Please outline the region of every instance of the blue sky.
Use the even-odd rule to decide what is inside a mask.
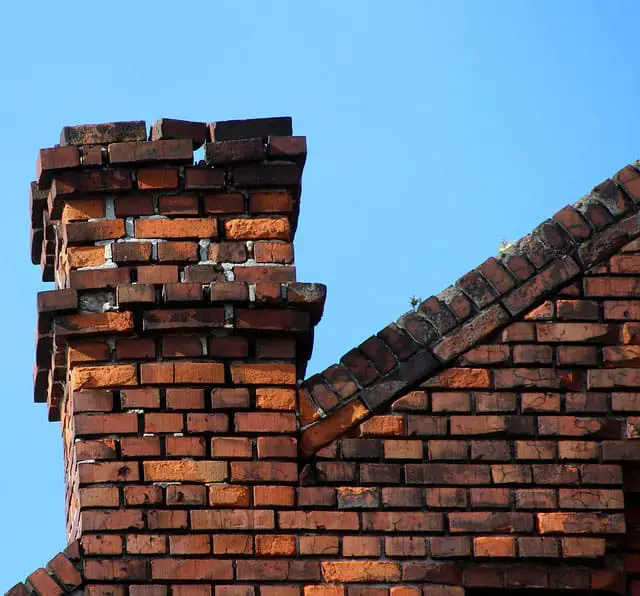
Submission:
[[[7,589],[65,546],[62,453],[59,423],[47,423],[44,406],[31,403],[36,291],[47,288],[29,259],[28,184],[33,177],[37,148],[55,145],[63,124],[174,117],[204,121],[291,114],[296,134],[307,135],[309,148],[296,253],[299,280],[328,284],[328,304],[318,331],[310,372],[319,370],[408,309],[408,297],[436,293],[496,251],[502,239],[514,240],[640,155],[640,71],[636,46],[640,6],[632,1],[426,1],[273,2],[224,1],[178,4],[161,1],[32,3],[6,0],[0,25],[0,159],[2,206],[0,314],[2,318],[2,410],[0,435],[1,471],[0,588]]]

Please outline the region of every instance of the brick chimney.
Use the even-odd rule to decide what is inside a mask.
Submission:
[[[64,443],[68,540],[81,539],[84,579],[93,594],[119,593],[101,582],[225,581],[234,579],[232,555],[294,554],[293,537],[274,535],[274,508],[292,505],[298,479],[296,385],[303,377],[312,346],[313,328],[323,312],[324,286],[296,282],[292,243],[299,213],[300,181],[306,155],[306,138],[292,135],[291,118],[272,118],[207,124],[163,119],[152,125],[149,139],[144,121],[64,127],[59,145],[39,151],[36,181],[31,185],[32,260],[41,266],[44,281],[55,281],[56,290],[39,293],[34,401],[47,403],[49,420],[61,420]],[[204,144],[206,159],[193,166],[193,152]],[[242,529],[256,534],[254,548]]]

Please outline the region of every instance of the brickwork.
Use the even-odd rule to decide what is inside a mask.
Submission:
[[[564,208],[534,232],[347,353],[337,365],[305,379],[315,326],[323,313],[325,287],[295,281],[293,241],[300,204],[300,178],[306,157],[306,139],[294,135],[288,117],[209,124],[162,119],[149,128],[141,121],[63,128],[60,145],[40,152],[31,191],[32,259],[57,289],[39,294],[34,397],[47,405],[49,420],[60,420],[64,439],[68,540],[77,540],[67,560],[77,572],[72,583],[60,582],[51,563],[42,584],[30,580],[12,589],[12,596],[80,589],[94,596],[460,596],[478,589],[529,589],[640,594],[640,543],[636,530],[640,509],[638,364],[640,360],[640,218],[640,174],[630,165],[573,206]],[[194,166],[193,151],[204,145],[206,160]]]

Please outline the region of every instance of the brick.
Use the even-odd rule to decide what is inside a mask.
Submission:
[[[235,327],[238,329],[244,329],[281,332],[285,331],[296,332],[300,332],[307,331],[310,326],[310,322],[308,313],[286,310],[254,310],[238,308],[235,311]]]
[[[129,242],[117,243],[118,242],[111,244],[112,250],[112,257],[114,262],[119,263],[136,263],[149,262],[151,259],[152,244],[147,242]]]
[[[473,507],[486,508],[492,507],[501,508],[510,508],[510,490],[507,488],[471,488],[471,502]]]
[[[122,553],[123,547],[122,536],[105,534],[103,535],[84,535],[81,539],[82,547],[85,554],[90,555],[118,555]]]
[[[154,214],[154,208],[151,196],[129,195],[115,198],[115,213],[117,218],[134,217]]]
[[[152,457],[160,455],[160,441],[159,437],[140,437],[132,436],[130,437],[121,437],[120,442],[122,456],[126,458],[133,457]]]
[[[219,413],[187,413],[187,428],[189,433],[220,433],[227,432],[229,426],[227,415]]]
[[[422,459],[423,455],[423,446],[422,442],[413,440],[409,441],[395,440],[384,440],[384,455],[385,459]]]
[[[480,388],[491,388],[491,379],[489,371],[485,369],[475,368],[458,368],[453,367],[445,370],[422,383],[422,387],[453,389]]]
[[[264,556],[293,556],[296,552],[296,537],[291,535],[255,535],[255,548],[256,554]]]
[[[155,580],[192,580],[197,577],[200,580],[229,580],[233,579],[233,568],[231,560],[209,559],[195,559],[174,557],[170,559],[159,559],[151,561],[151,577]]]
[[[558,556],[558,541],[556,538],[548,537],[518,537],[518,548],[521,557],[538,557],[553,558]]]
[[[227,464],[221,461],[175,460],[168,460],[166,461],[146,461],[143,463],[144,475],[145,480],[155,482],[170,482],[175,481],[190,482],[218,482],[226,479],[227,473]]]
[[[133,121],[129,122],[116,122],[101,124],[92,124],[64,127],[61,132],[60,143],[62,146],[71,145],[82,145],[103,144],[126,141],[144,141],[146,138],[146,125],[144,121]]]
[[[262,161],[266,154],[264,144],[261,138],[236,139],[232,140],[207,143],[206,148],[206,164],[221,165],[239,162],[252,161]]]
[[[359,536],[343,536],[343,556],[348,557],[364,557],[362,556],[377,557],[380,553],[380,538],[378,537],[361,535]]]
[[[241,240],[280,240],[289,241],[290,237],[290,230],[289,221],[285,218],[254,218],[250,219],[230,219],[225,222],[225,234],[228,239]]]
[[[579,557],[583,558],[588,557],[604,557],[606,544],[604,539],[600,538],[576,537],[562,537],[562,554],[564,558]]]
[[[178,170],[174,168],[158,167],[160,168],[148,168],[137,170],[137,184],[139,190],[174,189],[178,187]]]
[[[242,139],[257,137],[266,138],[273,135],[280,136],[290,136],[292,133],[292,122],[290,117],[277,117],[269,118],[221,121],[209,124],[209,129],[212,141],[220,141]]]
[[[295,492],[293,487],[280,486],[276,485],[253,486],[253,499],[255,507],[293,507],[295,499]]]
[[[297,455],[297,440],[292,437],[264,437],[262,436],[257,438],[257,450],[258,458],[263,459],[296,459]]]
[[[297,465],[293,462],[283,462],[261,461],[259,462],[231,462],[231,479],[235,482],[239,481],[258,482],[293,482],[298,478]]]
[[[624,515],[620,514],[588,513],[561,513],[553,512],[551,513],[540,513],[536,514],[538,530],[540,534],[561,533],[580,534],[625,533],[625,528]]]
[[[108,147],[108,155],[111,164],[134,163],[168,161],[191,163],[193,160],[193,154],[192,143],[187,139],[171,139],[169,140],[147,141],[136,141],[118,142],[110,143]]]
[[[587,374],[587,388],[592,389],[625,388],[636,388],[640,380],[640,374],[637,369],[629,368],[617,368],[619,369],[601,370],[589,370]]]
[[[122,238],[125,235],[124,220],[117,219],[113,220],[71,222],[63,225],[63,238],[70,244],[79,244],[105,240]]]
[[[223,169],[215,169],[200,167],[184,167],[184,173],[185,179],[184,183],[185,189],[189,190],[210,189],[222,189],[225,185],[225,173]]]
[[[197,510],[191,511],[192,530],[245,530],[249,529],[256,530],[268,530],[274,528],[274,512],[269,510],[261,510],[253,509],[249,510],[241,509],[229,509],[219,510],[208,509],[204,510]],[[215,545],[215,536],[214,539],[214,552],[216,552]]]
[[[83,342],[69,342],[67,356],[69,365],[73,366],[78,363],[89,362],[101,362],[109,360],[110,356],[110,350],[109,345],[105,342],[96,342],[87,341]]]
[[[121,404],[124,409],[137,408],[160,408],[160,397],[159,390],[148,388],[143,389],[125,389],[120,392]]]
[[[155,357],[155,342],[150,338],[139,339],[118,339],[116,345],[116,360],[139,359],[147,359]]]
[[[206,486],[190,485],[170,485],[167,487],[166,504],[169,505],[175,505],[179,506],[192,505],[206,505]],[[177,439],[181,437],[173,437]]]
[[[143,327],[145,331],[162,331],[171,330],[175,331],[205,328],[222,328],[224,324],[224,312],[222,308],[216,307],[210,308],[185,308],[173,310],[166,310],[146,311],[143,315]]]
[[[555,262],[525,283],[508,294],[504,300],[504,304],[510,314],[514,316],[521,313],[536,302],[546,294],[560,287],[580,273],[580,268],[571,257],[565,257]]]
[[[517,509],[529,509],[536,510],[555,509],[557,505],[556,491],[553,489],[535,488],[529,489],[519,489],[515,490],[516,504]]]
[[[175,437],[168,436],[165,438],[166,454],[170,456],[203,457],[206,451],[205,439],[201,437]]]
[[[202,356],[202,344],[199,337],[195,336],[166,336],[161,338],[161,353],[164,358],[174,358],[197,357]]]
[[[161,504],[162,502],[162,489],[158,486],[124,486],[124,495],[126,506],[145,506]]]
[[[299,542],[299,552],[301,556],[328,555],[337,555],[339,552],[339,538],[336,536],[301,536],[298,538]],[[343,541],[347,538],[348,537],[344,537]]]
[[[466,441],[436,440],[430,440],[428,443],[429,460],[456,460],[467,459],[468,455],[468,445]]]
[[[234,534],[230,535],[213,535],[213,552],[216,554],[253,554],[253,541],[251,536],[238,534]]]
[[[304,511],[294,510],[292,511],[282,511],[278,512],[279,527],[282,529],[292,530],[296,529],[303,530],[315,530],[320,529],[332,531],[333,530],[359,530],[360,528],[358,513],[345,511]]]
[[[250,501],[250,490],[248,486],[243,486],[216,484],[209,485],[209,504],[213,507],[236,507],[240,508],[245,507],[249,507]]]
[[[89,388],[104,388],[137,385],[138,381],[137,377],[137,373],[135,365],[108,365],[106,366],[91,366],[75,367],[71,372],[71,385],[73,390]]]
[[[248,389],[244,388],[217,388],[212,391],[212,409],[226,409],[245,408],[249,407],[250,401],[250,397]]]
[[[479,557],[516,557],[516,538],[505,536],[488,536],[486,537],[477,537],[473,539],[473,544],[474,556]]]
[[[126,170],[113,168],[106,170],[67,171],[54,174],[51,190],[48,199],[53,219],[59,219],[60,198],[71,195],[89,193],[116,192],[127,191],[132,188],[131,173]]]
[[[131,332],[133,331],[133,315],[128,312],[107,312],[105,313],[89,313],[56,317],[55,324],[56,334],[61,336],[68,335],[85,335],[89,334]]]
[[[127,509],[116,509],[114,510],[98,510],[82,511],[80,514],[81,525],[84,532],[95,531],[95,532],[136,529],[143,529],[144,523],[141,510]]]
[[[356,562],[338,561],[326,561],[322,563],[322,572],[324,580],[328,582],[364,582],[362,583],[396,582],[400,580],[401,574],[399,563],[394,562],[378,561],[360,561]]]
[[[163,118],[153,123],[151,127],[150,136],[151,141],[166,139],[191,139],[193,150],[197,149],[203,145],[208,135],[207,125],[205,123]]]
[[[181,241],[167,241],[158,244],[158,260],[161,262],[176,262],[180,263],[195,262],[199,261],[199,247],[197,242]],[[177,283],[178,279],[176,275],[174,279],[167,279],[157,283],[162,283],[174,281]],[[150,268],[156,269],[160,265],[154,265]]]
[[[182,414],[154,413],[144,415],[144,432],[156,434],[159,433],[165,433],[182,432],[184,428],[184,422]]]
[[[516,533],[529,532],[533,530],[533,515],[528,513],[496,512],[453,512],[448,514],[449,524],[451,532],[471,532],[475,533],[498,532]]]
[[[385,538],[385,552],[387,556],[394,557],[424,557],[426,554],[426,545],[424,537],[400,536],[389,536]]]
[[[231,193],[208,194],[204,196],[204,214],[236,214],[243,213],[245,209],[245,201],[243,193]]]
[[[233,383],[256,385],[281,385],[285,384],[294,385],[296,381],[295,366],[287,364],[268,364],[254,363],[250,364],[238,363],[232,363],[231,368],[231,375]]]
[[[264,241],[259,241],[254,244],[254,258],[259,263],[268,263],[289,264],[293,263],[294,256],[293,249],[293,245],[289,243]]]
[[[83,270],[82,271],[74,270],[69,273],[69,283],[72,288],[83,289],[93,289],[111,287],[130,284],[130,271],[125,268],[119,268],[117,269]]]
[[[208,248],[208,259],[217,263],[244,263],[247,259],[247,252],[245,244],[240,242],[220,242],[220,243],[211,243]]]
[[[197,196],[184,195],[164,195],[159,198],[158,205],[158,210],[161,215],[198,215],[199,211],[198,198]]]
[[[443,529],[443,514],[434,512],[363,512],[362,517],[363,529],[377,531],[410,532],[428,531],[426,532],[440,531]]]
[[[209,339],[208,349],[210,357],[219,358],[242,358],[248,356],[248,344],[247,339],[236,336],[224,337],[218,337],[214,336]]]
[[[618,339],[617,329],[615,326],[597,323],[540,323],[536,324],[538,341],[551,343],[556,342],[566,343],[571,342],[608,344],[617,343]]]
[[[78,479],[81,484],[92,484],[106,482],[130,482],[139,481],[138,468],[128,463],[113,461],[115,462],[80,462],[78,465]]]
[[[511,369],[500,369],[494,371],[494,383],[496,389],[529,388],[537,390],[546,389],[571,389],[575,390],[580,389],[580,376],[576,371],[538,368],[515,368]],[[589,375],[593,372],[589,370]]]
[[[73,146],[56,147],[39,150],[36,166],[36,178],[39,186],[43,189],[48,188],[51,182],[54,172],[65,169],[75,168],[80,166],[80,155],[77,147]]]
[[[457,536],[442,536],[438,537],[434,536],[429,538],[430,551],[433,558],[468,557],[471,553],[471,545],[469,537]]]
[[[162,239],[181,238],[217,238],[217,223],[215,219],[207,218],[174,218],[172,219],[143,219],[135,221],[135,238],[158,238]]]
[[[71,221],[85,221],[94,218],[101,218],[105,216],[105,204],[104,200],[98,199],[91,200],[81,199],[76,200],[71,199],[66,201],[62,210],[62,223],[65,224]]]

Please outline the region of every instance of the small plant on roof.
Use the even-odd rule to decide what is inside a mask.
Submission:
[[[416,311],[418,305],[422,302],[422,298],[414,295],[410,297],[409,302],[414,312]]]
[[[498,254],[502,254],[512,247],[515,243],[514,241],[507,241],[503,239],[500,244],[498,248]]]

